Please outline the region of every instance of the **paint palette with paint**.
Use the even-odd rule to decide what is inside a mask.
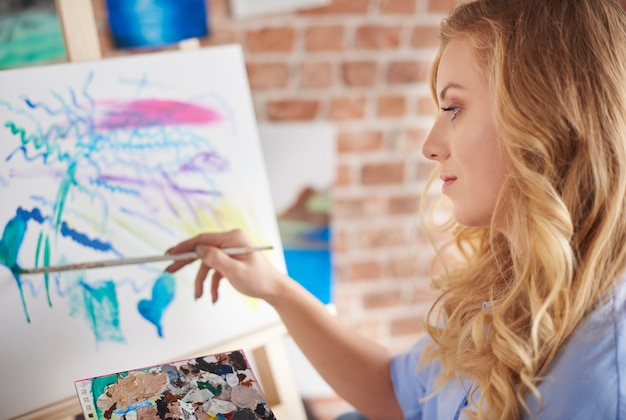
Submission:
[[[86,419],[100,420],[105,419],[183,419],[212,420],[259,419],[276,420],[243,350],[236,350],[228,352],[172,362],[159,365],[75,381],[76,390]]]

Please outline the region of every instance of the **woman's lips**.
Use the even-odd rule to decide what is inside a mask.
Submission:
[[[457,179],[458,178],[454,176],[444,175],[443,175],[439,178],[443,181],[442,190],[444,190],[454,183]]]

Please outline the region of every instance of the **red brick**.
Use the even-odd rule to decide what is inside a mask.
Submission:
[[[274,88],[281,88],[287,86],[289,79],[289,72],[287,66],[281,63],[250,63],[246,66],[251,89],[256,90]]]
[[[381,149],[383,145],[383,135],[381,131],[341,131],[337,137],[337,149],[339,153],[362,152],[376,151]]]
[[[416,180],[425,181],[429,179],[430,175],[435,167],[436,167],[436,163],[425,158],[418,160],[416,174]]]
[[[319,88],[330,87],[333,83],[333,70],[330,62],[309,62],[300,64],[300,85],[304,88]]]
[[[374,61],[353,61],[344,63],[342,66],[343,81],[348,86],[371,86],[375,84],[378,76],[378,64]]]
[[[305,42],[306,50],[313,51],[340,51],[345,48],[344,37],[344,27],[339,25],[335,25],[333,26],[322,26],[312,27],[307,30],[305,36]]]
[[[363,14],[367,13],[369,6],[371,0],[333,0],[330,5],[326,6],[308,9],[299,11],[298,13],[307,15],[314,14]]]
[[[395,307],[401,303],[402,297],[401,291],[388,291],[369,293],[364,294],[363,299],[363,305],[365,309],[375,309]]]
[[[434,48],[438,47],[440,42],[439,37],[439,26],[418,26],[413,29],[411,36],[411,46],[418,48]]]
[[[208,3],[210,9],[209,14],[211,20],[215,22],[217,21],[221,22],[226,19],[230,19],[231,14],[230,13],[229,5],[227,0],[209,0]]]
[[[414,289],[414,293],[411,302],[416,305],[422,305],[426,306],[427,310],[431,307],[435,300],[439,297],[440,293],[439,291],[433,289],[427,285]]]
[[[404,196],[400,196],[390,197],[388,205],[389,214],[393,215],[398,214],[413,214],[417,215],[419,208],[419,195],[408,195]]]
[[[333,229],[331,237],[331,246],[333,254],[342,253],[348,251],[348,247],[347,243],[348,241],[346,232],[339,229]]]
[[[333,216],[334,220],[351,220],[357,218],[361,218],[376,215],[382,215],[386,214],[387,208],[387,204],[385,200],[379,197],[371,197],[341,198],[336,199],[333,203]]]
[[[350,185],[352,182],[352,177],[351,175],[352,169],[349,165],[341,164],[337,167],[337,171],[336,178],[334,184],[337,187]]]
[[[361,321],[359,316],[357,320],[355,320],[351,323],[358,333],[359,334],[366,337],[369,337],[374,340],[378,340],[383,337],[383,333],[388,330],[388,322],[380,319]]]
[[[424,115],[431,116],[435,116],[438,110],[436,105],[433,100],[430,96],[419,97],[418,101],[417,106],[419,114]]]
[[[385,95],[378,98],[377,107],[377,112],[378,116],[383,118],[396,117],[400,117],[405,115],[406,111],[406,102],[404,96],[390,95]]]
[[[391,325],[391,334],[395,336],[402,335],[420,334],[424,332],[424,321],[422,317],[416,317],[412,317],[396,319],[392,320]]]
[[[362,183],[366,185],[397,184],[404,182],[404,162],[391,162],[389,163],[373,163],[364,165],[361,172]]]
[[[364,118],[366,101],[363,97],[352,98],[344,97],[332,100],[329,118],[334,121],[341,121],[353,119],[359,119]]]
[[[390,27],[377,25],[365,25],[357,28],[356,35],[356,47],[366,49],[390,49],[397,48],[400,44],[400,38],[401,28],[397,26]]]
[[[416,4],[416,0],[382,0],[380,7],[380,12],[386,14],[413,14],[417,11]]]
[[[405,229],[398,227],[392,227],[388,226],[373,228],[369,228],[365,226],[357,233],[357,247],[364,249],[380,249],[404,246],[408,243],[407,239],[408,235]]]
[[[413,278],[417,277],[419,271],[419,267],[418,258],[415,256],[410,256],[408,257],[394,258],[390,263],[389,271],[393,277],[400,278],[407,278],[405,277]]]
[[[454,8],[456,4],[456,0],[428,0],[428,11],[433,12],[446,12],[446,13],[450,11]]]
[[[397,61],[391,63],[388,69],[387,76],[387,82],[390,84],[401,84],[422,82],[427,81],[431,64],[417,61]]]
[[[343,275],[340,277],[336,275],[337,281],[334,293],[334,300],[337,305],[337,313],[349,313],[354,312],[361,307],[361,297],[356,295],[353,290],[353,285],[348,281],[347,275]]]
[[[221,28],[215,28],[211,30],[208,36],[199,39],[201,46],[209,46],[229,44],[238,42],[237,33],[236,35],[235,31]]]
[[[268,101],[267,106],[268,118],[273,121],[286,121],[311,120],[315,118],[317,114],[319,106],[319,102],[315,100],[286,99],[284,100],[280,100]]]
[[[350,281],[356,281],[373,280],[381,278],[382,270],[379,262],[372,261],[366,262],[359,262],[351,264],[350,269]]]
[[[406,151],[411,151],[417,153],[421,156],[421,149],[428,135],[428,131],[423,129],[407,129],[404,136],[404,140],[403,149]]]
[[[294,46],[295,32],[293,28],[289,27],[274,27],[272,28],[265,28],[257,30],[248,31],[246,34],[247,49],[251,52],[289,52],[293,50]]]

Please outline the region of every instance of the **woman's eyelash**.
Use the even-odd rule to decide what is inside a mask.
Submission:
[[[442,106],[441,111],[452,112],[453,115],[452,120],[454,120],[460,110],[460,108],[458,107],[443,107]]]

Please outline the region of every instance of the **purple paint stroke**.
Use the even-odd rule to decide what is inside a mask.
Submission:
[[[202,189],[183,188],[172,182],[169,177],[165,172],[161,171],[167,181],[166,185],[156,181],[147,181],[140,179],[114,175],[106,175],[106,174],[98,176],[97,181],[104,183],[111,183],[115,182],[121,184],[128,184],[146,187],[154,187],[164,192],[165,187],[170,186],[173,191],[186,195],[197,195],[222,196],[221,192]]]
[[[200,172],[221,173],[226,172],[229,168],[229,162],[224,158],[215,152],[201,152],[193,157],[189,160],[181,165],[180,170],[183,172]]]
[[[191,191],[193,194],[193,190],[190,191],[186,189],[179,186],[174,180],[170,178],[169,174],[161,170],[161,174],[168,184],[172,190],[179,195],[185,204],[188,208],[191,214],[193,214],[197,222],[199,222],[199,216],[193,206],[193,204],[189,196]],[[214,195],[222,195],[222,193],[216,191]]]
[[[99,129],[110,130],[159,126],[184,125],[201,125],[215,123],[224,119],[216,110],[201,105],[173,100],[153,99],[132,100],[127,102],[115,101],[99,101],[98,106],[104,108],[103,117],[95,124]]]

